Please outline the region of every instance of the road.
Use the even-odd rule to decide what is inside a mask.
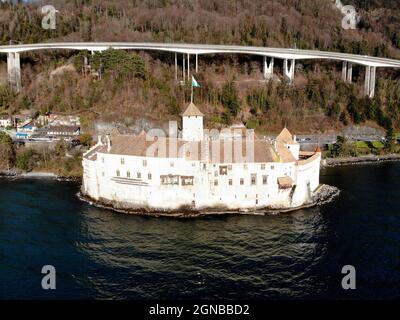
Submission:
[[[297,60],[310,59],[345,61],[367,66],[376,67],[383,67],[400,68],[400,61],[391,59],[351,54],[345,53],[310,50],[279,48],[245,46],[223,45],[193,44],[167,43],[110,42],[73,42],[69,43],[47,43],[29,44],[0,46],[0,53],[18,53],[31,51],[60,49],[75,50],[102,51],[112,48],[116,49],[147,50],[152,50],[199,55],[204,54],[216,54],[220,53],[257,55],[282,59],[293,59]]]

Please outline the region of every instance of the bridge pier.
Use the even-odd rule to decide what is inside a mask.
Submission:
[[[365,95],[368,95],[369,97],[370,89],[370,84],[371,68],[370,66],[366,66],[365,78],[364,91]]]
[[[351,84],[352,82],[352,76],[353,66],[351,62],[347,62],[347,83]]]
[[[186,77],[185,64],[185,54],[182,54],[182,75],[184,83],[186,81]]]
[[[345,82],[347,82],[347,61],[343,61],[342,68],[342,80]]]
[[[290,68],[288,65],[288,59],[284,59],[283,71],[285,79],[291,84],[293,84],[295,73],[295,59],[291,59]]]
[[[188,81],[190,81],[190,55],[188,52],[187,57],[187,73]]]
[[[372,67],[371,70],[371,74],[370,91],[370,98],[373,98],[375,94],[376,82],[376,67]]]
[[[272,79],[273,76],[274,60],[273,56],[268,64],[268,60],[267,56],[264,56],[263,72],[264,78],[264,79],[269,80],[267,79]]]
[[[175,62],[174,60],[175,64],[175,70],[174,68],[175,74],[175,81],[179,80],[178,79],[178,63],[177,58],[177,54],[175,51]]]
[[[366,66],[365,80],[364,91],[365,95],[369,97],[369,98],[373,98],[375,94],[376,74],[376,67]]]
[[[343,61],[342,70],[342,80],[347,83],[351,84],[352,82],[352,72],[353,68],[352,67],[352,63],[347,61]]]
[[[20,54],[16,52],[14,53],[10,52],[12,53],[8,53],[7,60],[8,80],[9,86],[18,92],[19,92],[22,86],[21,83],[21,75],[20,58]]]

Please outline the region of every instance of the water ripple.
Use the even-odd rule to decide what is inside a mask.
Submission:
[[[0,200],[4,205],[0,211],[0,298],[89,298],[118,299],[178,298],[277,299],[322,298],[400,298],[400,252],[398,248],[400,237],[400,199],[392,191],[400,189],[400,164],[387,164],[371,169],[338,167],[323,171],[322,182],[341,188],[342,194],[333,202],[322,206],[285,214],[262,216],[223,216],[192,219],[175,219],[129,216],[93,207],[78,200],[75,196],[79,186],[73,183],[33,180],[0,181]],[[341,267],[350,263],[357,267],[359,282],[357,292],[345,293],[340,289]],[[40,268],[45,264],[52,264],[58,269],[57,290],[51,294],[40,289]],[[386,190],[388,176],[396,178],[391,182],[391,192]]]

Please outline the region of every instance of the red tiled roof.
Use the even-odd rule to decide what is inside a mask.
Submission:
[[[294,182],[292,178],[287,176],[283,177],[278,177],[278,184],[280,188],[285,189],[291,188],[294,184]]]
[[[278,156],[274,150],[271,142],[264,140],[228,139],[230,140],[211,140],[207,142],[186,141],[178,138],[158,138],[146,140],[147,133],[143,132],[138,135],[127,135],[115,134],[110,137],[111,141],[111,147],[109,151],[107,149],[107,144],[105,144],[98,149],[98,152],[121,155],[148,157],[185,158],[188,160],[205,160],[206,154],[206,146],[208,143],[208,158],[210,163],[236,163],[253,162],[257,163],[276,162],[285,162],[285,160],[295,161],[293,157],[289,158],[290,151],[284,148],[288,154],[283,151]],[[254,148],[250,147],[253,142]]]

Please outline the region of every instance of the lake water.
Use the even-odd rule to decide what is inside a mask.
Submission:
[[[202,298],[251,299],[299,299],[322,298],[336,299],[369,298],[400,298],[400,163],[329,168],[322,171],[321,182],[339,187],[342,191],[340,197],[325,206],[272,216],[232,216],[191,219],[176,219],[129,216],[93,207],[77,199],[78,184],[41,179],[0,180],[0,299],[54,298],[59,299],[101,298],[110,299],[179,299]],[[341,270],[344,265],[354,265],[357,271],[357,289],[348,291],[341,289]],[[41,288],[42,265],[53,265],[57,271],[57,289],[46,291]]]

